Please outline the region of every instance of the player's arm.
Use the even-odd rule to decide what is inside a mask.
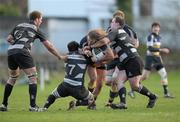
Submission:
[[[104,57],[100,60],[105,63],[110,61],[114,59],[114,54],[111,48],[109,47],[111,46],[107,46],[106,50],[104,52]]]
[[[57,50],[51,42],[47,39],[46,38],[43,33],[39,30],[36,32],[36,38],[39,38],[40,40],[48,51],[55,56],[60,60],[64,60],[67,58]]]
[[[101,49],[103,50],[98,54],[93,53],[92,56],[92,58],[93,62],[97,62],[106,63],[114,59],[114,54],[112,50],[109,45],[105,45],[99,48],[103,48],[105,49]]]
[[[134,45],[135,48],[138,48],[139,46],[139,40],[134,38],[131,38],[130,36],[130,43]]]
[[[47,50],[55,56],[60,60],[66,60],[67,56],[59,53],[58,51],[50,41],[46,40],[42,42],[44,46],[45,46]]]
[[[104,45],[108,45],[110,42],[110,40],[106,37],[104,37],[104,38],[100,40],[93,44],[89,45],[92,49],[93,48],[100,47]]]

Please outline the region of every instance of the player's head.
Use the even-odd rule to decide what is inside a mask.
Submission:
[[[124,19],[121,19],[123,18],[116,16],[118,17],[114,17],[111,22],[111,29],[114,30],[119,29],[117,28],[122,28],[124,25],[125,24]]]
[[[104,30],[100,29],[93,29],[95,30],[91,30],[88,34],[87,38],[88,40],[88,44],[93,44],[98,41],[102,39],[107,36],[107,34]]]
[[[32,11],[29,15],[29,19],[31,22],[35,22],[33,23],[38,27],[41,25],[42,21],[42,14],[38,11]]]
[[[115,17],[119,17],[123,19],[125,19],[125,15],[123,11],[119,10],[115,11],[113,14],[113,19]]]
[[[67,46],[68,48],[68,50],[69,52],[78,51],[79,47],[80,47],[79,43],[75,41],[70,41],[72,42],[69,42]]]
[[[151,31],[154,33],[159,34],[160,30],[160,23],[158,22],[153,22],[151,26]]]

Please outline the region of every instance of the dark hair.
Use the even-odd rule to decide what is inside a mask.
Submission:
[[[158,22],[153,22],[151,26],[152,29],[154,26],[159,26],[160,28],[160,23]]]
[[[67,47],[69,52],[75,51],[79,51],[78,50],[80,46],[79,43],[75,41],[72,41],[68,43]]]
[[[34,21],[36,19],[41,17],[43,15],[38,11],[34,11],[29,14],[29,19],[30,21]]]
[[[125,20],[122,18],[117,16],[116,18],[115,16],[115,21],[117,24],[118,22],[120,26],[123,26],[125,24]]]

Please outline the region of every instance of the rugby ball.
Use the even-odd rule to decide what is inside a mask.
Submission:
[[[100,61],[104,56],[104,52],[99,48],[93,48],[92,51],[92,56],[97,60],[95,61]]]

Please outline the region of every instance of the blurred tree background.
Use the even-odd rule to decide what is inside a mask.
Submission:
[[[132,12],[132,0],[117,0],[117,6],[119,10],[123,10],[125,14],[126,24],[127,22],[127,24],[132,26],[133,17]]]
[[[27,14],[27,0],[0,0],[0,16],[26,16]]]

